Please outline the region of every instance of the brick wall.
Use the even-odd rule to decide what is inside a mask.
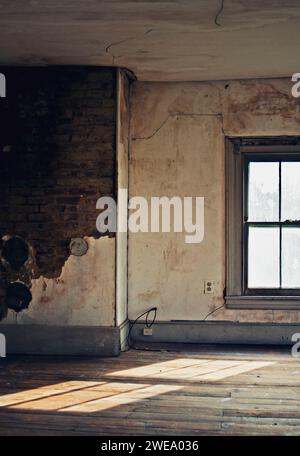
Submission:
[[[7,98],[0,101],[0,239],[6,235],[18,235],[25,239],[33,249],[37,268],[34,276],[56,277],[60,275],[61,269],[69,255],[68,246],[71,238],[86,236],[100,237],[95,225],[97,214],[95,206],[100,195],[114,195],[115,165],[115,145],[116,75],[114,69],[82,67],[53,67],[49,68],[2,68],[1,72],[5,74],[7,85]]]

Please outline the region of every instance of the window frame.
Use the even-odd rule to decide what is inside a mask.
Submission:
[[[225,304],[227,308],[250,309],[248,308],[270,309],[300,310],[300,288],[284,289],[247,289],[247,241],[248,237],[247,230],[249,225],[246,219],[247,198],[248,178],[246,171],[249,161],[276,161],[280,156],[280,161],[300,161],[300,137],[282,137],[280,138],[226,138],[226,155],[225,159],[226,169],[226,273]],[[300,223],[286,223],[288,226],[300,226]],[[284,223],[279,221],[278,225]]]

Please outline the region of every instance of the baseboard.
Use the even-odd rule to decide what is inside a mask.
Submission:
[[[57,326],[0,324],[0,332],[6,336],[6,346],[7,354],[54,355],[93,356],[105,357],[108,356],[118,356],[120,353],[120,329],[115,327],[79,326]]]
[[[143,329],[146,325],[142,322],[136,323],[132,329],[131,334],[132,340],[138,342],[159,342],[182,343],[229,344],[286,345],[292,345],[291,338],[294,333],[300,333],[300,324],[251,323],[244,323],[220,321],[218,322],[202,322],[180,321],[161,321],[154,324],[152,328],[153,332],[153,336],[143,336]]]
[[[7,354],[51,355],[94,356],[104,357],[109,356],[116,356],[120,355],[120,348],[125,351],[129,321],[125,321],[120,327],[102,327],[27,325],[0,324],[0,332],[6,336],[6,344]],[[153,336],[143,336],[143,329],[145,325],[142,321],[135,324],[131,332],[132,341],[153,342],[188,343],[225,344],[292,345],[291,339],[293,334],[300,333],[300,324],[250,323],[224,322],[206,322],[173,321],[169,322],[156,322],[153,326]]]

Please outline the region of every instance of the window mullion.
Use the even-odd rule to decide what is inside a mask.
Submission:
[[[279,230],[279,288],[282,289],[282,231],[281,214],[282,210],[281,206],[282,202],[282,196],[281,192],[282,188],[281,175],[282,165],[281,167],[282,162],[280,159],[279,164],[279,223],[280,221]]]

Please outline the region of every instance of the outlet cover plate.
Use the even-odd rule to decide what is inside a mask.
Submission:
[[[205,280],[205,286],[204,288],[205,294],[213,294],[215,290],[215,285],[214,281],[210,280]]]

